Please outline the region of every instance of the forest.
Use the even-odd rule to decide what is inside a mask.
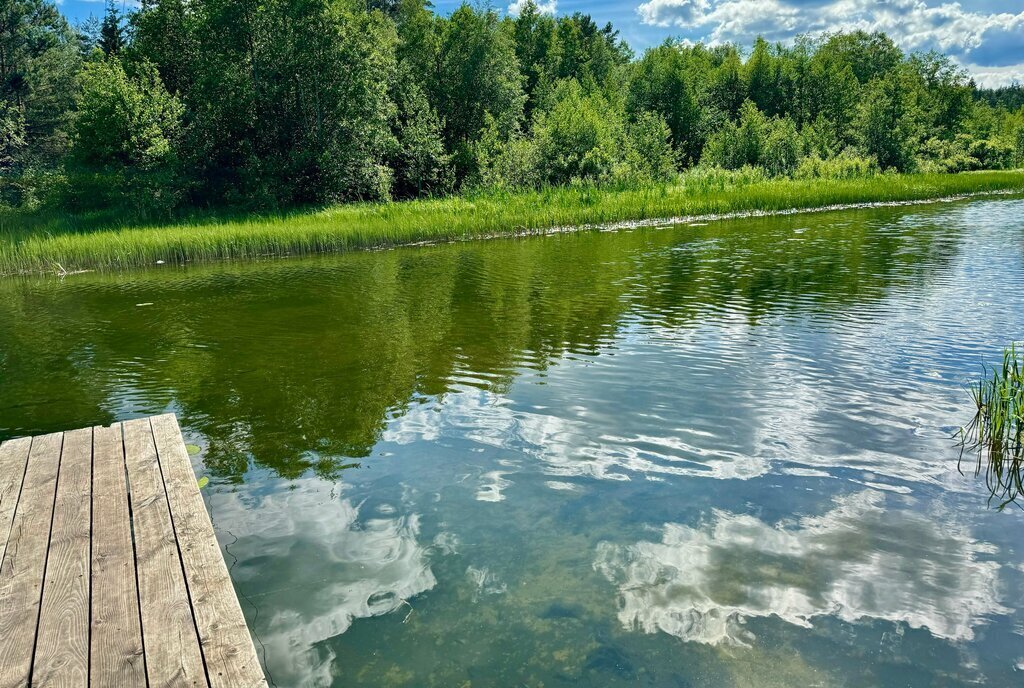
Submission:
[[[610,24],[599,26],[589,15],[548,16],[529,0],[514,17],[487,6],[465,4],[443,17],[425,0],[150,0],[126,14],[110,3],[103,17],[72,26],[50,0],[5,0],[0,35],[0,205],[10,208],[53,208],[71,212],[128,207],[163,216],[188,208],[278,209],[343,202],[433,198],[483,189],[536,190],[559,185],[632,187],[669,181],[690,168],[747,169],[767,177],[850,179],[887,171],[937,173],[1024,166],[1024,111],[1021,86],[982,90],[952,60],[938,53],[905,54],[887,35],[858,32],[803,37],[790,46],[758,40],[752,46],[688,44],[671,40],[636,55]]]

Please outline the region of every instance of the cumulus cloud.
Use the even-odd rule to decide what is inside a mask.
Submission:
[[[533,0],[538,10],[542,14],[555,15],[557,7],[557,0]],[[508,7],[508,13],[514,16],[518,16],[526,4],[528,0],[514,0]]]
[[[759,34],[770,40],[786,41],[802,33],[860,30],[886,32],[906,50],[938,50],[954,56],[963,65],[990,67],[1015,67],[998,74],[1003,81],[1024,77],[1024,13],[990,13],[966,9],[958,3],[931,4],[922,0],[890,0],[882,4],[871,0],[647,0],[636,9],[644,24],[697,31],[708,43],[740,42],[747,45]],[[995,73],[989,73],[989,81],[994,81]]]
[[[745,623],[749,618],[776,616],[790,623],[810,628],[815,617],[832,615],[851,623],[870,617],[927,629],[935,636],[956,641],[969,640],[990,615],[1009,613],[998,601],[998,564],[990,559],[995,546],[975,541],[966,528],[947,515],[885,509],[886,496],[871,489],[840,498],[826,514],[806,519],[791,527],[780,527],[749,516],[716,510],[708,523],[695,527],[665,523],[660,542],[641,542],[626,546],[605,542],[599,544],[594,567],[619,588],[619,621],[626,627],[650,633],[661,631],[685,640],[714,644],[748,644],[753,638]]]

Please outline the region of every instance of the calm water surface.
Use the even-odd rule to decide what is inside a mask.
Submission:
[[[982,482],[959,474],[950,434],[972,414],[964,385],[1024,334],[1024,200],[999,200],[421,248],[257,264],[0,282],[0,439],[174,410],[199,452],[195,470],[212,478],[204,492],[261,656],[277,686],[935,686],[1024,684],[1024,512],[988,509]]]

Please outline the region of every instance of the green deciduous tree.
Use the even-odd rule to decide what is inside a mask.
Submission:
[[[507,139],[518,127],[523,110],[525,96],[513,39],[508,30],[504,28],[495,11],[461,5],[439,29],[436,71],[432,76],[430,88],[431,100],[443,124],[446,145],[453,154],[457,179],[464,180],[475,172],[473,146],[480,136],[488,117],[492,118],[503,138]]]
[[[541,169],[549,183],[565,183],[575,180],[606,181],[613,178],[616,165],[622,158],[622,146],[625,136],[625,122],[601,94],[585,94],[582,87],[575,81],[560,82],[551,110],[539,114],[534,125],[534,135],[538,146]]]
[[[859,84],[865,84],[894,70],[900,63],[903,57],[902,53],[889,36],[879,32],[870,33],[860,30],[851,32],[830,34],[818,50],[818,55],[826,62],[834,62],[843,66],[849,66]]]
[[[700,131],[700,112],[689,80],[687,55],[677,46],[671,43],[666,43],[646,52],[631,72],[627,94],[627,107],[632,117],[637,118],[644,113],[656,113],[663,119],[669,128],[672,143],[682,164],[692,163],[698,159],[702,142]]]
[[[673,177],[676,172],[675,157],[671,142],[671,130],[661,115],[653,112],[642,112],[628,126],[629,145],[626,159],[629,169],[627,173],[639,180],[664,181]]]
[[[637,59],[610,24],[601,26],[585,13],[551,16],[527,0],[513,17],[487,6],[464,4],[449,14],[435,13],[429,0],[143,0],[135,11],[111,0],[104,17],[70,29],[51,0],[4,0],[0,19],[0,202],[8,204],[59,195],[45,190],[78,187],[80,201],[91,195],[81,178],[115,174],[128,185],[162,176],[180,204],[261,207],[444,194],[479,185],[513,188],[577,182],[627,182],[672,178],[677,168],[695,164],[764,168],[751,174],[858,175],[877,168],[949,171],[1024,164],[1024,113],[1020,88],[979,89],[953,61],[934,52],[907,56],[884,34],[858,31],[799,38],[790,47],[757,39],[748,54],[735,45],[664,43]],[[63,173],[79,176],[73,185],[59,185]],[[136,188],[152,196],[156,182]]]
[[[153,169],[169,163],[174,154],[182,117],[182,107],[179,100],[166,91],[154,66],[148,62],[132,66],[135,74],[129,75],[117,57],[111,56],[106,59],[87,63],[80,77],[81,84],[74,130],[72,157],[77,163],[90,167],[132,167],[140,169]]]
[[[759,110],[770,116],[781,114],[787,106],[784,90],[782,67],[782,60],[772,53],[772,49],[764,38],[758,37],[750,57],[745,66],[745,73],[747,84],[747,95]]]
[[[921,112],[915,99],[910,77],[904,69],[889,72],[875,79],[867,85],[857,112],[855,127],[860,145],[866,153],[876,158],[883,169],[893,168],[902,171],[910,169],[914,163],[914,154],[921,135]]]
[[[412,197],[427,194],[442,194],[451,190],[454,180],[450,157],[445,149],[441,123],[415,79],[407,70],[407,66],[401,64],[393,93],[397,109],[394,131],[396,143],[388,162],[395,175],[394,196],[399,197]]]

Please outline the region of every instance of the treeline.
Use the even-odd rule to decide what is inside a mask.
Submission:
[[[471,188],[528,188],[571,183],[632,184],[666,180],[694,165],[728,168],[758,167],[767,175],[854,176],[885,170],[956,171],[1024,165],[1024,115],[1016,89],[982,92],[947,58],[936,53],[906,55],[885,35],[859,32],[800,39],[792,47],[757,41],[747,53],[734,46],[684,45],[669,41],[636,57],[610,24],[601,27],[584,13],[551,18],[529,1],[517,17],[505,17],[489,7],[463,5],[447,17],[435,15],[425,0],[149,0],[124,17],[110,4],[104,18],[72,28],[49,0],[4,0],[0,41],[0,202],[9,206],[48,204],[76,211],[128,205],[161,212],[196,206],[283,207],[301,204],[443,195]]]

